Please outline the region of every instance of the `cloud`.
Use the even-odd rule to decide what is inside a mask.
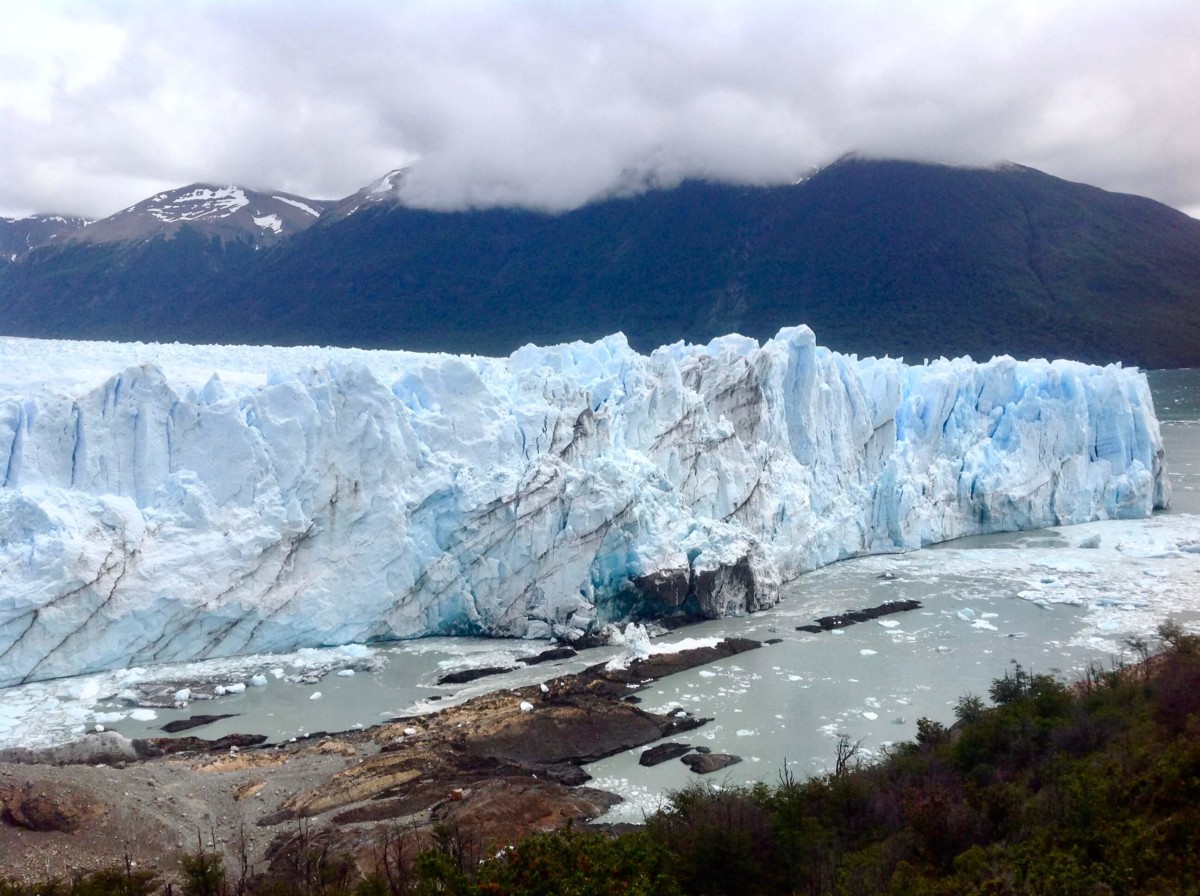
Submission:
[[[5,27],[0,39],[0,209],[54,210],[102,217],[162,189],[205,179],[286,190],[319,198],[345,196],[391,168],[413,164],[409,201],[437,207],[505,204],[565,209],[611,191],[700,175],[752,183],[787,182],[847,151],[971,164],[1010,160],[1111,189],[1142,193],[1183,208],[1200,208],[1200,10],[1192,0],[971,3],[769,2],[608,0],[604,3],[498,0],[328,4],[312,1],[21,4],[0,0]]]

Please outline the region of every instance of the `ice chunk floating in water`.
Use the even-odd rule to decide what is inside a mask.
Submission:
[[[347,350],[194,347],[0,340],[0,685],[126,666],[431,634],[566,635],[630,615],[684,609],[714,617],[751,611],[776,602],[781,581],[850,555],[909,548],[970,534],[1148,514],[1167,500],[1160,436],[1145,377],[1135,370],[1057,362],[941,360],[920,366],[840,355],[817,346],[811,329],[798,326],[763,344],[733,335],[700,347],[676,344],[639,356],[619,334],[593,344],[524,348],[504,359]]]

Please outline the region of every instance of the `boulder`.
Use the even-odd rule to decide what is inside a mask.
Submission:
[[[711,753],[689,753],[681,758],[682,762],[690,767],[692,771],[701,774],[709,774],[742,761],[741,757],[729,754]]]
[[[106,812],[106,806],[85,793],[63,784],[39,785],[26,784],[22,787],[10,787],[0,791],[0,821],[31,831],[73,833],[81,828],[84,824]]]

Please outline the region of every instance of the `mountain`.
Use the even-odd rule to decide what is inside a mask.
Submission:
[[[189,228],[208,238],[219,238],[222,242],[237,241],[259,247],[271,244],[310,227],[332,203],[281,193],[263,193],[232,185],[224,186],[196,183],[178,190],[160,193],[70,236],[67,242],[79,244],[144,242],[161,238],[172,239],[184,228]]]
[[[403,189],[406,178],[406,169],[395,169],[348,197],[336,203],[332,203],[323,223],[342,220],[364,209],[389,209],[403,204]]]
[[[313,225],[333,204],[280,192],[264,193],[233,185],[193,184],[177,190],[160,193],[114,215],[73,231],[63,239],[37,245],[0,272],[0,301],[6,334],[113,340],[175,341],[188,338],[181,324],[190,315],[221,314],[222,289],[233,273],[247,269],[261,250],[279,243]],[[226,341],[247,342],[253,338],[225,332]]]
[[[506,355],[521,344],[597,338],[620,329],[639,350],[681,339],[700,343],[732,329],[763,340],[785,326],[807,322],[835,350],[915,359],[944,355],[1073,357],[1091,362],[1121,361],[1148,367],[1200,366],[1200,222],[1149,199],[1099,190],[1017,165],[977,168],[846,158],[795,185],[756,188],[689,180],[674,188],[610,198],[557,215],[522,209],[422,210],[404,206],[404,171],[395,171],[328,209],[313,226],[254,251],[252,244],[225,240],[192,219],[137,246],[75,242],[35,250],[0,272],[0,326],[9,334],[205,342],[353,345]]]
[[[18,218],[0,217],[0,264],[10,263],[34,247],[45,245],[53,241],[59,241],[89,224],[86,219],[53,215]]]

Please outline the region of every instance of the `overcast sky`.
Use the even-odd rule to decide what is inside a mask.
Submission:
[[[287,0],[53,2],[46,0],[0,0],[0,214],[58,211],[102,218],[163,189],[204,181],[285,190],[315,198],[344,197],[393,168],[411,165],[409,202],[435,206],[521,204],[547,208],[570,208],[622,185],[673,182],[686,175],[759,183],[789,182],[847,152],[971,164],[1013,161],[1108,189],[1144,194],[1200,217],[1200,7],[1198,0],[931,2],[705,2],[701,0],[552,0],[323,2]]]

